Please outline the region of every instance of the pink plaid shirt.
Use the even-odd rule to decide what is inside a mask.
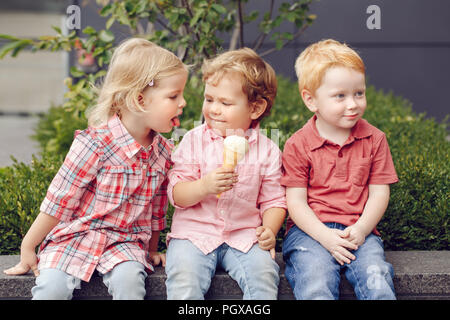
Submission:
[[[239,181],[234,188],[221,194],[219,199],[214,195],[210,195],[196,205],[186,208],[175,206],[175,212],[172,220],[171,231],[167,236],[169,242],[171,238],[188,239],[206,255],[225,242],[232,247],[244,252],[248,251],[257,240],[255,233],[256,228],[262,225],[262,215],[269,208],[286,208],[285,189],[280,183],[281,175],[281,151],[275,143],[260,132],[259,127],[250,131],[249,142],[249,150],[244,159],[237,164],[236,171],[239,176]],[[188,132],[172,155],[173,167],[169,172],[169,180],[168,191],[169,201],[173,204],[173,188],[179,181],[193,181],[198,179],[221,166],[223,162],[223,137],[219,136],[205,124]]]
[[[109,120],[108,124],[100,128],[89,128],[83,131],[77,131],[72,145],[63,164],[49,187],[46,197],[40,207],[40,211],[60,219],[59,223],[48,235],[41,245],[39,252],[39,269],[56,268],[88,282],[96,269],[103,274],[113,269],[115,265],[124,261],[137,261],[145,265],[149,270],[153,271],[152,265],[147,262],[149,241],[152,231],[162,230],[166,227],[167,195],[167,174],[171,164],[170,155],[173,144],[157,133],[152,144],[147,150],[138,144],[122,124],[118,117],[114,116]]]

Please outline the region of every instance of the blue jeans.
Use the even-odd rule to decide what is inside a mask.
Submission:
[[[171,239],[167,251],[166,267],[167,281],[166,279],[167,297],[170,300],[174,299],[181,300],[192,299],[203,300],[205,295],[209,288],[217,267],[221,265],[226,272],[237,282],[243,292],[243,299],[273,300],[277,299],[279,278],[279,266],[271,257],[269,252],[259,248],[257,243],[246,253],[240,251],[230,247],[224,243],[212,252],[206,255],[195,246],[191,241],[179,239]]]
[[[145,280],[147,276],[144,265],[135,261],[126,261],[117,265],[109,272],[103,275],[103,281],[114,300],[143,300],[146,293],[145,284]],[[36,285],[32,289],[32,300],[68,300],[72,299],[74,289],[80,289],[80,279],[70,275],[65,272],[58,269],[53,269],[49,268],[40,270],[40,274],[36,279]]]
[[[353,252],[356,259],[349,264],[340,265],[321,244],[294,225],[289,231],[283,242],[283,257],[286,263],[285,275],[293,290],[296,299],[303,300],[323,299],[330,300],[339,298],[340,270],[344,269],[346,278],[353,287],[357,298],[363,300],[379,300],[383,299],[396,300],[393,282],[393,268],[391,264],[385,261],[383,245],[381,238],[373,234],[367,236],[363,245]],[[343,230],[347,227],[338,223],[324,223],[329,227]]]

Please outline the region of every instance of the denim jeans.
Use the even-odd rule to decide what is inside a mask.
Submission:
[[[354,289],[357,298],[363,300],[396,300],[393,282],[393,268],[391,264],[385,261],[383,245],[381,238],[373,234],[367,236],[363,245],[352,252],[357,259],[341,266],[321,244],[294,225],[289,231],[283,242],[283,257],[286,263],[285,275],[293,290],[296,299],[303,300],[323,299],[330,300],[339,298],[340,271],[343,270],[347,279]],[[347,227],[338,223],[324,223],[329,227],[343,230]]]
[[[114,300],[143,300],[146,293],[145,284],[145,280],[147,276],[144,265],[135,261],[126,261],[117,265],[109,272],[103,275],[103,281]],[[68,300],[72,299],[74,289],[80,289],[80,279],[66,273],[58,269],[53,269],[49,268],[40,270],[40,274],[36,279],[36,285],[32,289],[32,300]]]
[[[222,266],[225,271],[237,282],[243,292],[243,299],[251,299],[272,300],[277,299],[279,278],[279,266],[271,257],[269,252],[261,249],[256,243],[246,254],[240,251],[230,247],[225,243],[210,253],[206,255],[195,246],[191,241],[179,239],[171,239],[167,251],[166,271],[167,277],[166,283],[167,291],[167,298],[170,300],[174,299],[183,300],[190,299],[203,300],[205,295],[209,288],[217,267]]]

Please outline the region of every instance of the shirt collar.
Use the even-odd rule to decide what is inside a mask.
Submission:
[[[305,128],[307,131],[309,139],[310,147],[311,151],[319,148],[323,146],[328,140],[320,136],[315,123],[317,117],[315,114],[312,118],[311,117],[305,126]],[[362,139],[368,137],[372,135],[372,133],[368,125],[367,126],[367,121],[363,119],[359,119],[358,121],[352,129],[349,138],[345,144],[350,144],[356,139]]]
[[[131,159],[135,155],[142,149],[146,149],[138,143],[130,134],[122,123],[120,119],[117,115],[113,115],[108,122],[108,126],[114,138],[122,149],[123,149],[127,157]],[[159,147],[160,147],[161,136],[156,132],[151,145],[148,148],[148,150],[152,150],[158,157],[160,153]]]
[[[203,134],[204,134],[210,139],[214,141],[215,140],[224,140],[224,137],[223,137],[205,123],[203,125]],[[260,128],[259,122],[254,128],[252,128],[248,129],[245,133],[249,143],[250,144],[257,141]]]

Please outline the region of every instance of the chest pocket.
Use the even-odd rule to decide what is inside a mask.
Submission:
[[[364,158],[356,160],[355,161],[351,163],[350,172],[350,178],[352,183],[359,186],[364,186],[367,182],[369,177],[371,166],[372,161],[372,157],[368,158]]]
[[[256,202],[259,192],[262,178],[260,173],[260,169],[259,165],[253,165],[239,166],[237,170],[239,176],[238,177],[239,181],[234,188],[234,195],[238,198],[257,203]]]
[[[102,212],[113,210],[121,205],[125,201],[129,200],[130,196],[135,193],[138,188],[143,184],[143,173],[141,169],[137,169],[125,166],[106,166],[101,169],[97,178],[96,199],[95,205],[97,212],[101,211]]]

